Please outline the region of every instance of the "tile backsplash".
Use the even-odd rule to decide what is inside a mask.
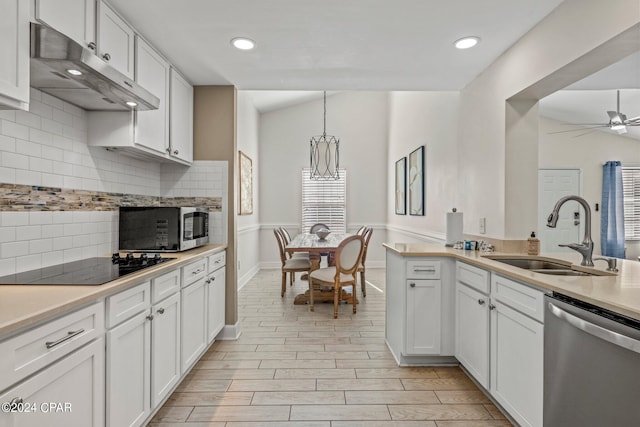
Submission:
[[[105,206],[104,199],[151,200],[171,203],[188,204],[201,203],[211,207],[210,230],[212,243],[226,242],[226,215],[227,163],[223,161],[196,161],[191,167],[147,161],[87,145],[87,120],[85,111],[32,88],[29,112],[4,110],[0,111],[0,223],[0,276],[114,252],[118,245],[118,217],[117,208]],[[97,202],[86,203],[87,197]],[[57,197],[57,203],[50,200]]]

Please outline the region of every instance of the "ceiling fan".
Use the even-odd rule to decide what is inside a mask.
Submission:
[[[599,128],[608,128],[613,131],[615,131],[619,134],[623,134],[627,132],[627,126],[640,126],[640,116],[628,119],[626,115],[620,112],[620,90],[617,90],[617,100],[616,111],[606,111],[610,121],[606,123],[572,123],[571,125],[583,126],[581,128],[552,132],[550,132],[551,134],[578,131],[588,129],[588,131],[575,136],[581,136],[590,133]]]

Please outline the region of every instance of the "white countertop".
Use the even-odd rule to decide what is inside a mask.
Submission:
[[[491,270],[509,277],[529,283],[550,291],[555,291],[627,316],[640,321],[640,262],[629,260],[618,260],[618,266],[619,271],[616,275],[598,276],[557,276],[538,273],[505,264],[484,257],[494,255],[508,255],[512,257],[527,257],[527,254],[497,253],[482,253],[478,251],[471,251],[459,250],[435,244],[419,244],[385,243],[384,247],[402,256],[414,257],[419,256],[434,256],[451,257],[485,269]],[[607,264],[601,261],[597,262],[595,268],[580,267],[581,256],[577,253],[542,253],[538,256],[551,260],[558,259],[571,262],[575,269],[590,270],[596,270],[606,273]]]
[[[187,251],[170,254],[175,260],[165,262],[157,266],[140,271],[102,285],[89,286],[75,285],[71,286],[57,285],[0,285],[0,337],[16,332],[44,320],[97,301],[107,296],[144,282],[180,267],[199,257],[210,255],[225,249],[227,245],[219,245],[211,244]]]

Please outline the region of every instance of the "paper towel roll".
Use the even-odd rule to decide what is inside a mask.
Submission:
[[[463,212],[446,212],[446,231],[445,246],[451,246],[458,241],[462,240],[463,224]]]

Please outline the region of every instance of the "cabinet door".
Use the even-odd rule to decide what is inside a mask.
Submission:
[[[207,308],[206,287],[205,289],[206,281],[204,277],[182,290],[181,305],[181,358],[182,368],[181,373],[184,374],[197,359],[205,349],[207,344],[206,317]]]
[[[407,309],[406,346],[405,351],[407,355],[440,355],[441,331],[441,280],[408,280],[407,284],[406,305]]]
[[[149,312],[143,312],[120,325],[107,333],[107,411],[106,420],[108,426],[139,426],[150,415],[150,382],[149,378],[150,368],[150,322],[147,317]]]
[[[491,318],[491,394],[521,426],[542,426],[543,416],[543,325],[536,321],[514,310],[499,302],[495,302],[495,307],[492,311]]]
[[[0,104],[13,108],[27,109],[29,100],[29,18],[29,3],[22,0],[0,0],[0,48],[0,93]]]
[[[171,70],[171,102],[170,121],[171,125],[170,130],[170,155],[189,163],[193,162],[193,87],[184,79],[180,75],[173,67]]]
[[[95,0],[36,0],[35,15],[36,19],[41,22],[66,35],[80,44],[84,47],[91,48],[90,43],[95,51],[95,39],[96,5]]]
[[[456,286],[456,318],[455,341],[455,356],[460,362],[479,383],[488,390],[489,387],[489,322],[490,318],[489,303],[489,298],[483,294],[458,282]]]
[[[85,346],[11,389],[0,395],[0,402],[21,401],[26,413],[0,411],[0,426],[49,426],[53,427],[82,426],[105,426],[104,411],[104,340],[100,338]]]
[[[151,378],[151,408],[157,407],[171,390],[180,378],[181,373],[180,368],[180,294],[179,292],[152,307],[152,313],[154,317],[152,323]]]
[[[207,328],[208,343],[213,342],[216,336],[222,329],[225,323],[225,268],[220,268],[207,279],[208,283],[207,288],[208,310],[207,315],[208,315]]]
[[[98,27],[98,55],[106,61],[112,66],[130,78],[134,79],[134,30],[123,20],[102,0],[99,4]]]
[[[169,112],[167,103],[169,87],[169,64],[149,45],[141,37],[136,37],[136,82],[155,95],[161,100],[157,110],[137,111],[136,115],[135,138],[136,143],[164,155],[168,146],[169,118]]]

